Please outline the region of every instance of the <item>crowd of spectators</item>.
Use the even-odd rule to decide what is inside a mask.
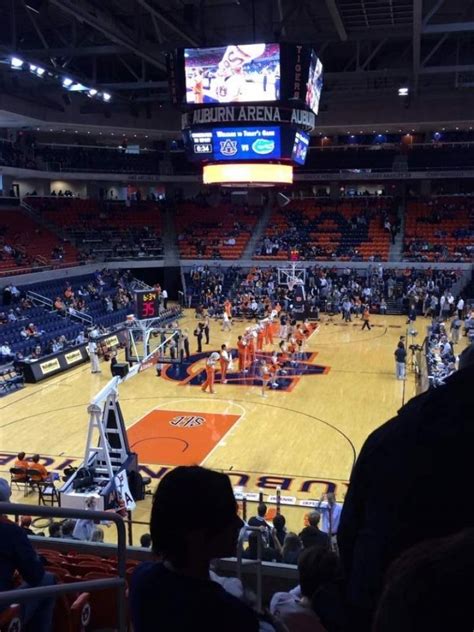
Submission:
[[[211,204],[206,198],[202,197],[190,201],[186,201],[176,205],[175,221],[177,233],[178,247],[182,258],[192,258],[219,259],[240,258],[256,223],[258,215],[257,207],[248,206],[238,207],[225,200],[218,204]]]
[[[466,262],[472,261],[474,257],[474,198],[470,196],[439,196],[426,200],[414,200],[409,202],[407,206],[406,222],[404,240],[404,257],[409,260],[422,262],[431,261],[443,262],[447,261]]]
[[[0,361],[7,362],[11,361],[36,360],[46,355],[85,343],[88,337],[107,333],[107,326],[96,321],[101,315],[122,314],[125,321],[125,312],[133,308],[135,280],[130,271],[110,270],[98,270],[84,282],[74,287],[72,282],[64,281],[60,290],[52,299],[52,307],[56,314],[51,316],[49,308],[34,307],[31,299],[14,284],[7,284],[2,291],[0,322]],[[82,322],[80,327],[72,318],[83,315],[90,316],[95,323],[86,331]],[[57,333],[58,323],[64,325],[62,333]],[[34,286],[37,292],[48,291],[40,286]],[[34,324],[37,318],[41,325]]]
[[[458,270],[415,269],[411,268],[401,269],[385,268],[380,262],[365,269],[347,267],[341,268],[307,267],[304,287],[307,308],[317,317],[319,312],[361,314],[363,305],[369,305],[371,310],[386,313],[389,304],[394,305],[407,312],[413,304],[418,313],[422,313],[429,301],[439,301],[444,294],[449,295],[449,291],[462,276]],[[189,307],[206,308],[210,317],[221,315],[224,301],[230,298],[235,313],[253,317],[261,316],[269,304],[279,302],[286,313],[290,312],[293,305],[294,292],[278,276],[278,269],[271,267],[255,267],[248,271],[234,267],[213,269],[205,265],[197,265],[187,274],[186,303]]]
[[[367,198],[333,201],[327,199],[323,201],[311,200],[293,201],[288,207],[274,211],[265,232],[256,249],[256,257],[268,259],[291,259],[294,252],[300,260],[325,260],[378,261],[387,260],[390,240],[393,242],[400,228],[400,222],[394,210],[394,202],[392,198]]]

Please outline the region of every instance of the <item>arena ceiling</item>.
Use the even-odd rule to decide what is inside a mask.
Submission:
[[[180,46],[224,45],[229,42],[288,41],[310,44],[318,51],[325,67],[325,86],[321,105],[323,113],[334,103],[356,99],[368,102],[385,94],[397,99],[398,87],[409,86],[411,101],[424,96],[471,92],[474,87],[474,0],[0,0],[1,94],[20,96],[45,108],[64,110],[70,98],[59,84],[39,79],[29,73],[17,73],[10,68],[9,59],[12,53],[59,73],[66,73],[88,85],[95,86],[112,93],[110,104],[81,96],[80,112],[125,111],[144,113],[168,100],[165,57],[167,51]]]

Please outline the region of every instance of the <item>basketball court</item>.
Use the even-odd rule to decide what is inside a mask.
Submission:
[[[139,374],[120,385],[119,397],[132,449],[138,452],[143,474],[152,477],[152,487],[174,465],[197,463],[227,472],[238,489],[272,498],[279,486],[284,504],[282,509],[291,530],[301,530],[307,501],[318,499],[328,489],[334,489],[339,501],[344,498],[350,473],[362,444],[370,432],[395,414],[400,407],[415,394],[415,379],[409,369],[406,382],[396,380],[393,354],[400,336],[406,334],[405,318],[401,316],[372,316],[372,330],[361,331],[361,320],[345,324],[339,316],[332,319],[323,316],[322,321],[307,341],[305,351],[289,374],[280,378],[276,389],[268,389],[266,398],[262,397],[260,381],[250,374],[245,377],[231,371],[226,385],[220,384],[218,371],[214,395],[201,392],[206,356],[224,343],[235,350],[237,337],[248,324],[236,322],[231,333],[220,332],[220,323],[212,322],[210,344],[203,346],[203,354],[196,354],[195,339],[191,336],[191,359],[182,365],[169,365],[160,378],[152,368]],[[110,366],[104,362],[101,375],[91,375],[89,366],[85,365],[36,385],[31,385],[0,401],[0,467],[2,476],[7,476],[18,451],[42,454],[48,469],[60,471],[69,464],[77,465],[82,461],[88,424],[87,404],[110,379]],[[134,513],[134,520],[147,522],[151,497],[147,496]],[[194,311],[188,310],[179,325],[192,333],[195,326]],[[417,322],[420,340],[427,324],[421,318]],[[135,529],[136,536],[147,530],[144,524]],[[23,491],[14,493],[16,500],[23,499]],[[36,494],[31,494],[28,501],[36,503]],[[272,352],[268,345],[263,352]],[[249,513],[256,508],[249,504]]]

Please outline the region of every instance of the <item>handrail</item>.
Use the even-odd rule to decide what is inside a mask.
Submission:
[[[47,297],[37,292],[31,290],[27,290],[27,298],[31,299],[48,307],[53,307],[53,301]]]
[[[126,611],[126,540],[125,525],[121,516],[112,512],[107,512],[91,510],[83,510],[29,505],[4,502],[0,502],[0,515],[25,515],[81,519],[114,522],[117,528],[117,562],[118,578],[104,579],[23,589],[7,591],[0,593],[0,605],[29,601],[30,599],[65,594],[70,592],[99,590],[107,588],[116,588],[118,595],[117,604],[118,632],[127,632]]]
[[[257,610],[262,612],[263,592],[262,553],[263,549],[263,545],[262,541],[263,535],[261,527],[251,527],[244,525],[240,531],[237,544],[237,576],[240,581],[242,581],[242,568],[243,542],[248,536],[249,531],[257,533],[257,559],[249,561],[250,562],[246,565],[255,564],[257,572],[256,575],[257,580],[256,589]]]

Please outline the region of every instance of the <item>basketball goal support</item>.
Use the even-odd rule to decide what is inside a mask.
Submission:
[[[83,509],[88,496],[94,495],[97,499],[96,509],[105,510],[115,508],[120,500],[130,511],[136,505],[128,487],[128,473],[138,471],[137,453],[132,452],[129,445],[125,423],[119,401],[119,387],[121,383],[135,376],[140,372],[159,363],[171,363],[171,359],[165,356],[165,349],[173,338],[182,339],[181,329],[156,327],[156,318],[144,321],[137,321],[130,328],[130,346],[134,347],[138,360],[124,377],[114,376],[91,401],[87,408],[89,421],[83,462],[76,472],[65,483],[60,490],[62,506]],[[149,351],[149,340],[153,332],[164,337],[153,351]],[[144,342],[143,355],[139,353],[137,343],[140,338]]]

